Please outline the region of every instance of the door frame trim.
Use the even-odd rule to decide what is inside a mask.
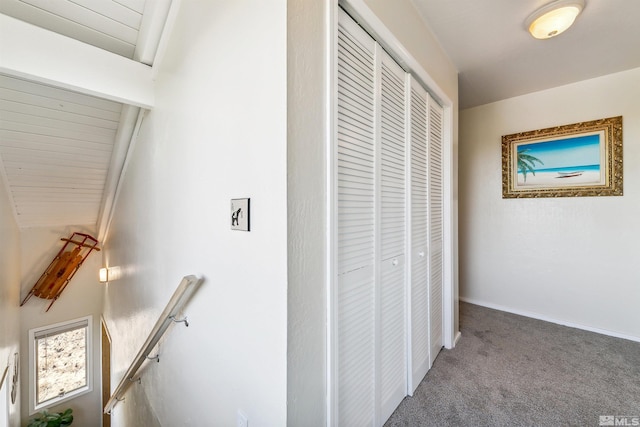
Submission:
[[[111,350],[112,338],[106,322],[103,316],[101,316],[100,327],[100,374],[101,402],[102,402],[101,406],[103,409],[111,395]],[[102,413],[101,422],[102,427],[110,427],[111,423],[110,415]],[[108,342],[108,366],[105,366],[105,337]],[[106,401],[105,398],[105,390],[106,394]],[[105,384],[105,380],[108,382]]]

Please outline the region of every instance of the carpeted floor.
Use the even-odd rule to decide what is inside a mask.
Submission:
[[[403,426],[600,426],[600,416],[608,415],[640,417],[640,343],[580,330],[465,303],[460,303],[460,324],[462,336],[454,350],[443,349],[412,397],[407,397],[386,423],[386,427]],[[627,419],[628,425],[632,425],[633,419]]]

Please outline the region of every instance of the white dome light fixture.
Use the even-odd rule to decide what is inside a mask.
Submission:
[[[585,5],[585,0],[556,0],[542,7],[529,16],[525,22],[527,29],[535,39],[546,39],[551,38],[560,34],[569,28],[583,9]]]

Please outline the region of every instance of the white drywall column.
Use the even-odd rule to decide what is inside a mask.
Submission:
[[[288,62],[287,110],[288,130],[287,140],[288,180],[288,303],[287,399],[288,424],[292,426],[313,425],[320,426],[326,424],[326,315],[327,307],[326,274],[327,263],[326,250],[327,224],[326,193],[327,185],[326,160],[328,143],[326,98],[331,95],[326,93],[326,62],[330,44],[326,24],[330,9],[327,1],[316,2],[288,0],[287,54]]]

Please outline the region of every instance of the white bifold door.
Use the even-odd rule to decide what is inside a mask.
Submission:
[[[347,14],[340,10],[338,37],[336,172],[335,180],[336,224],[336,262],[332,300],[333,321],[332,424],[343,426],[380,426],[385,422],[405,396],[413,392],[430,367],[442,344],[442,109],[416,81],[406,72]]]
[[[410,311],[411,347],[411,393],[415,390],[430,368],[443,345],[443,268],[443,178],[442,161],[443,131],[442,127],[443,113],[442,109],[429,95],[424,88],[412,80],[410,90],[410,137],[411,235],[410,291],[411,297]]]

